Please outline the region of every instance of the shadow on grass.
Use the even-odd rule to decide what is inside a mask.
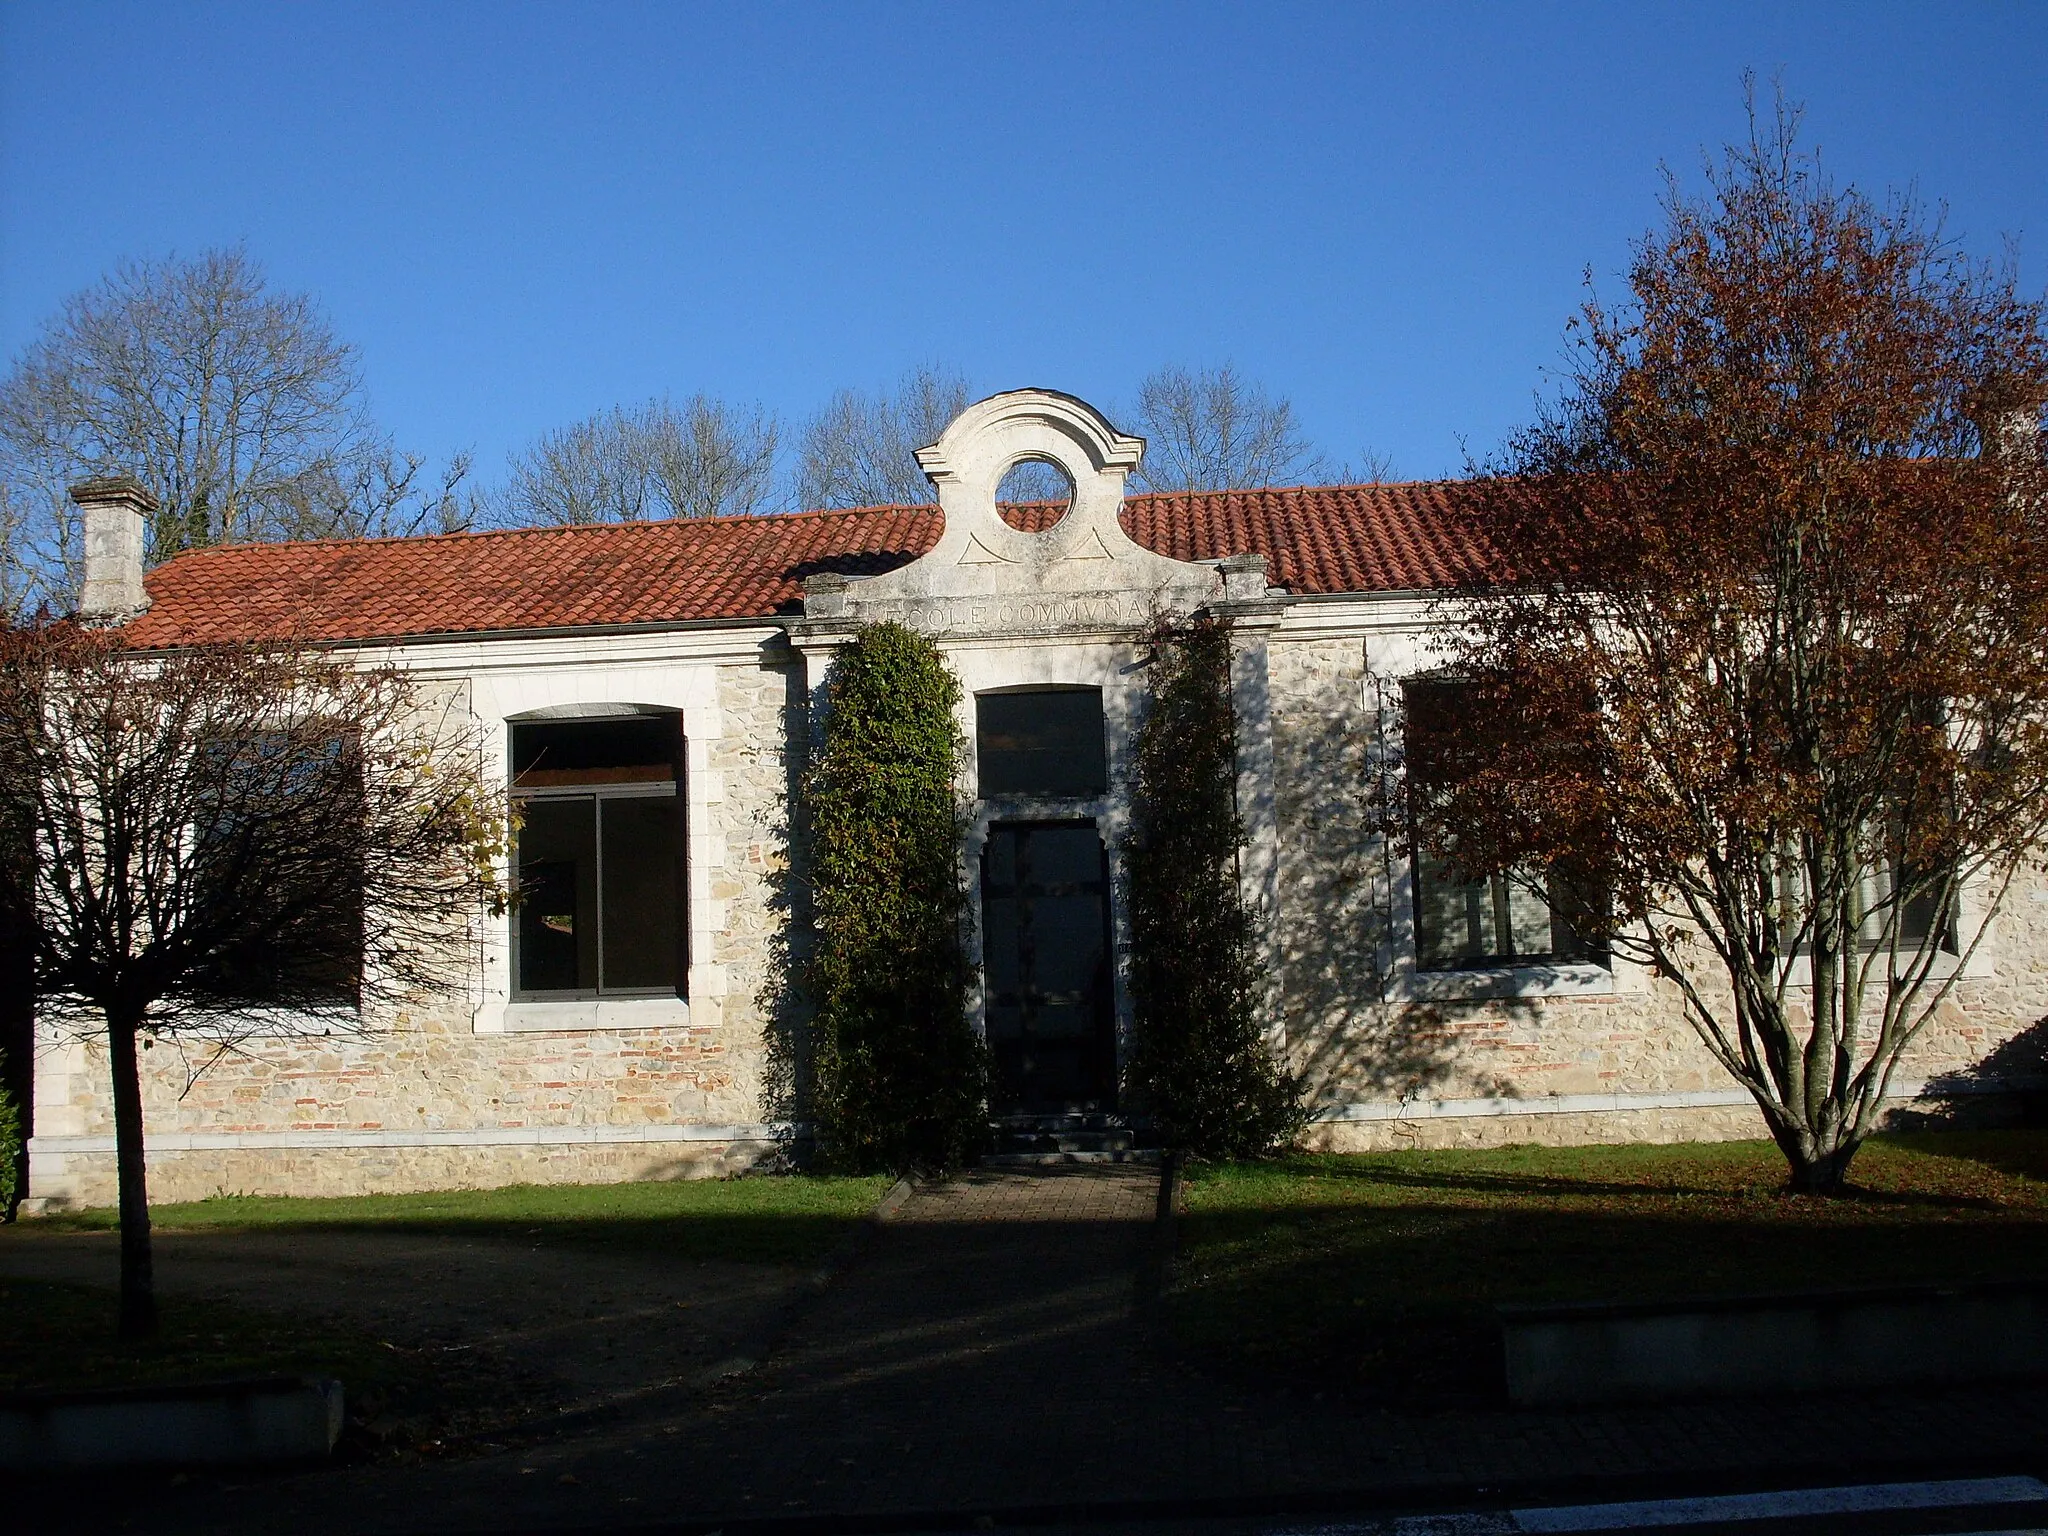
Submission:
[[[1781,1194],[1784,1190],[1770,1186],[1733,1189],[1704,1183],[1652,1185],[1641,1183],[1591,1181],[1564,1176],[1477,1172],[1421,1171],[1384,1168],[1322,1175],[1326,1177],[1364,1179],[1381,1186],[1425,1191],[1502,1195],[1602,1197],[1638,1197],[1653,1195],[1675,1198],[1727,1199],[1732,1195]],[[1851,1187],[1841,1199],[1936,1207],[1997,1209],[1997,1201],[1978,1197]]]
[[[152,1224],[159,1232],[248,1230],[427,1235],[626,1252],[684,1260],[796,1265],[816,1261],[857,1228],[888,1185],[882,1178],[783,1177],[583,1186],[518,1186],[489,1190],[326,1198],[230,1196],[153,1208]],[[43,1230],[113,1230],[119,1219],[112,1208],[50,1216],[37,1224]]]
[[[1380,1401],[1416,1406],[1498,1402],[1502,1383],[1494,1309],[1504,1303],[1649,1300],[1902,1284],[2048,1277],[2048,1194],[1969,1161],[1989,1152],[1972,1137],[1893,1138],[1872,1150],[1870,1186],[1841,1201],[1787,1196],[1740,1182],[1770,1164],[1753,1150],[1697,1147],[1630,1159],[1619,1148],[1513,1154],[1399,1154],[1304,1161],[1256,1171],[1221,1170],[1193,1202],[1168,1311],[1179,1341],[1231,1374],[1298,1380]],[[2040,1147],[2021,1147],[2009,1133],[2004,1161],[2032,1161]],[[1642,1183],[1611,1178],[1620,1163],[1632,1161]],[[1578,1162],[1581,1176],[1528,1167]]]
[[[325,1327],[309,1328],[303,1318],[211,1301],[175,1297],[161,1299],[159,1333],[145,1342],[123,1342],[116,1338],[117,1295],[111,1288],[76,1283],[0,1279],[0,1310],[8,1319],[9,1348],[0,1357],[0,1390],[79,1389],[174,1382],[189,1383],[276,1374],[312,1374],[344,1377],[355,1391],[389,1389],[406,1377],[403,1352],[366,1336]]]
[[[336,1458],[351,1462],[388,1455],[410,1460],[451,1436],[491,1429],[559,1388],[550,1377],[488,1351],[424,1341],[396,1342],[335,1323],[238,1303],[178,1296],[160,1297],[158,1332],[145,1342],[116,1338],[117,1295],[111,1288],[77,1283],[0,1279],[0,1313],[8,1323],[8,1348],[0,1354],[0,1392],[78,1391],[122,1387],[201,1384],[278,1375],[327,1377],[343,1381],[346,1418]]]

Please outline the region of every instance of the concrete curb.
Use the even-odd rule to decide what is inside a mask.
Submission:
[[[1960,1383],[2048,1374],[2048,1283],[2016,1281],[1945,1286],[1925,1285],[1687,1299],[1641,1303],[1566,1303],[1499,1307],[1508,1392],[1516,1406],[1546,1407],[1704,1396]]]
[[[238,1465],[321,1460],[330,1455],[344,1424],[344,1397],[341,1382],[320,1378],[266,1377],[216,1383],[58,1393],[0,1394],[0,1469],[16,1472],[160,1465]]]

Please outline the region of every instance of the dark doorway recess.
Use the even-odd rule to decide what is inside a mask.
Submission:
[[[1110,971],[1109,886],[1105,849],[1092,821],[992,824],[982,862],[982,899],[987,1036],[993,1059],[992,1110],[998,1115],[1071,1114],[1114,1110],[1116,1093],[1114,1014]]]

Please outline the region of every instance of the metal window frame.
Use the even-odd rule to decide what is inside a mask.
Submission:
[[[653,999],[683,996],[683,974],[669,987],[609,989],[604,986],[604,851],[602,802],[608,800],[663,799],[677,801],[677,816],[685,814],[679,781],[540,786],[512,791],[512,801],[593,801],[593,844],[595,871],[598,986],[594,989],[526,990],[517,985],[520,974],[520,925],[516,907],[509,919],[510,1003],[585,1001],[603,999]],[[679,827],[677,923],[679,934],[687,930],[687,895],[683,886],[687,855],[687,826]],[[683,940],[679,939],[677,953],[679,973],[683,964]],[[518,867],[517,843],[512,851],[515,880]]]

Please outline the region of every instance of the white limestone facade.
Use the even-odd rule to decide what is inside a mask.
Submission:
[[[628,634],[544,631],[402,641],[363,654],[411,669],[461,701],[504,755],[515,723],[656,710],[680,719],[688,965],[674,996],[522,1001],[514,995],[509,923],[479,921],[465,991],[417,999],[352,1029],[242,1041],[232,1052],[166,1034],[144,1054],[151,1195],[169,1201],[224,1193],[323,1194],[696,1176],[769,1164],[800,1134],[776,1084],[804,1022],[789,968],[802,947],[802,859],[791,832],[795,790],[832,654],[867,622],[893,618],[936,639],[960,680],[969,959],[985,974],[983,853],[1006,826],[1089,825],[1099,834],[1108,877],[1109,995],[1119,1058],[1131,1029],[1118,889],[1129,816],[1130,737],[1147,704],[1143,631],[1155,613],[1206,609],[1233,619],[1246,891],[1263,919],[1274,981],[1273,1033],[1316,1106],[1310,1144],[1333,1149],[1761,1135],[1754,1108],[1687,1031],[1673,988],[1624,963],[1431,972],[1417,965],[1411,873],[1374,826],[1394,689],[1432,664],[1430,601],[1418,593],[1290,593],[1271,585],[1259,557],[1175,560],[1133,542],[1118,516],[1144,446],[1071,397],[1033,389],[981,401],[921,455],[945,522],[930,552],[877,576],[812,575],[800,614],[651,626]],[[2048,1013],[2048,884],[2015,892],[1902,1074],[1902,1096],[1953,1080]],[[978,792],[976,700],[1011,690],[1100,690],[1106,772],[1100,788],[1051,800]],[[112,1123],[104,1051],[47,1021],[40,1029],[30,1193],[64,1205],[113,1199]],[[995,500],[1004,473],[1023,459],[1050,460],[1073,482],[1071,509],[1041,532],[1010,525]],[[972,1002],[978,1027],[990,1018],[986,988]]]

